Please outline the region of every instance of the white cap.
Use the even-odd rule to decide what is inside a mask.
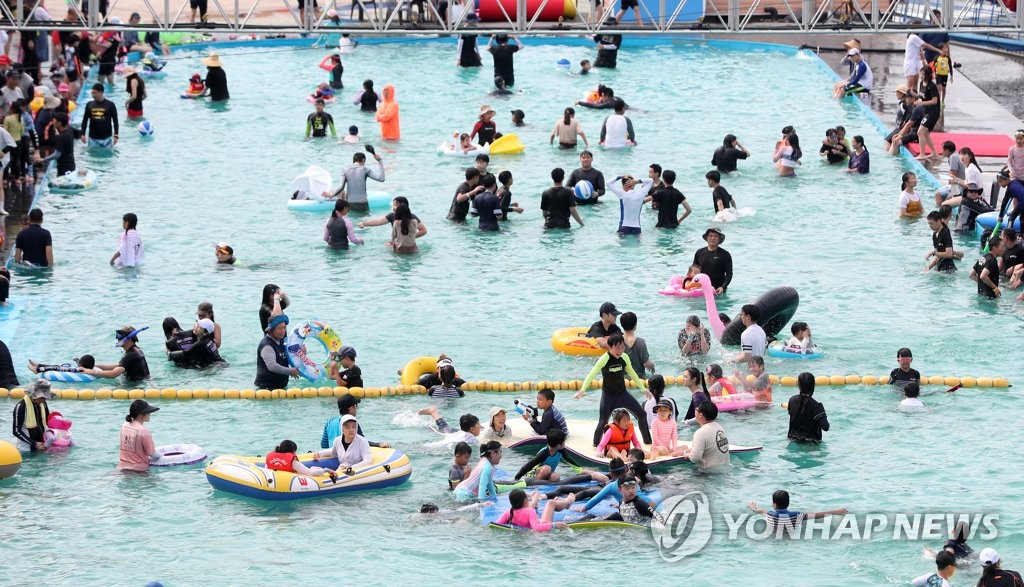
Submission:
[[[197,321],[198,325],[209,333],[212,334],[215,330],[215,325],[213,321],[209,319],[201,319]]]
[[[343,425],[347,422],[351,421],[355,422],[358,420],[355,416],[348,414],[341,416],[340,424]]]
[[[848,56],[858,55],[862,54],[859,48],[851,48],[847,53]]]
[[[983,566],[988,567],[997,564],[1000,559],[998,554],[993,548],[984,548],[979,555],[979,559]]]

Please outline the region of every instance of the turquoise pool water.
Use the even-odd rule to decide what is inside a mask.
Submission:
[[[1014,348],[1020,331],[1019,302],[980,302],[964,262],[953,277],[921,273],[931,243],[925,222],[896,219],[899,176],[909,164],[882,155],[881,137],[858,105],[830,99],[830,81],[816,60],[762,47],[656,42],[622,50],[618,70],[579,78],[554,68],[556,59],[594,57],[588,46],[531,45],[517,57],[517,95],[508,100],[489,98],[491,69],[457,70],[451,42],[368,45],[345,57],[346,97],[366,78],[395,85],[402,110],[402,142],[380,146],[375,122],[345,100],[328,107],[340,131],[356,123],[386,159],[389,192],[408,196],[429,230],[417,256],[394,256],[384,246],[386,228],[364,230],[366,245],[342,253],[327,250],[320,239],[324,217],[285,210],[288,182],[311,163],[339,172],[355,150],[352,146],[302,140],[307,95],[323,76],[320,51],[222,51],[233,98],[224,108],[179,99],[199,56],[171,62],[169,79],[150,82],[146,113],[158,131],[149,142],[126,130],[113,158],[79,152],[79,164],[98,171],[101,188],[73,196],[46,195],[42,202],[58,265],[52,274],[15,270],[21,319],[8,342],[18,366],[30,358],[61,362],[87,352],[114,363],[113,330],[123,323],[152,327],[142,338],[156,387],[251,387],[262,285],[276,282],[292,297],[291,318],[320,317],[356,348],[367,385],[396,385],[395,371],[413,356],[448,352],[469,380],[582,379],[592,361],[554,354],[548,342],[553,329],[592,322],[604,300],[636,313],[659,372],[675,374],[688,365],[678,357],[675,335],[691,312],[706,317],[703,302],[656,295],[672,274],[683,273],[709,224],[722,227],[737,275],[720,308],[730,313],[769,288],[790,284],[802,294],[797,318],[809,322],[829,356],[811,364],[769,359],[769,372],[789,376],[809,367],[819,374],[887,374],[901,345],[914,349],[916,367],[925,374],[1021,377]],[[522,536],[481,529],[474,518],[427,522],[411,515],[424,502],[449,503],[442,487],[450,456],[425,453],[431,434],[412,416],[425,398],[365,400],[360,416],[369,437],[393,441],[413,458],[413,481],[396,490],[288,505],[262,504],[212,492],[199,468],[126,478],[115,473],[117,429],[128,406],[121,402],[53,402],[72,420],[81,449],[29,459],[17,479],[0,484],[6,529],[0,573],[77,584],[136,584],[157,578],[171,584],[299,583],[319,576],[294,574],[276,562],[324,557],[350,581],[386,585],[398,580],[598,581],[626,571],[641,580],[687,579],[698,584],[876,585],[904,583],[934,567],[919,552],[933,541],[731,542],[720,527],[702,553],[679,564],[664,564],[649,534],[609,532]],[[776,488],[789,488],[799,510],[848,507],[855,512],[999,512],[1000,538],[993,543],[1012,569],[1022,548],[1020,482],[1009,478],[1022,407],[1013,390],[970,390],[927,396],[925,414],[904,415],[886,388],[856,386],[818,391],[834,425],[826,444],[812,450],[788,445],[783,410],[721,417],[733,442],[766,446],[760,456],[739,460],[728,476],[704,477],[685,467],[670,475],[665,493],[706,492],[716,514],[742,512],[750,499],[764,504]],[[538,206],[551,167],[575,168],[577,156],[547,147],[547,136],[563,109],[601,81],[629,101],[640,147],[628,152],[597,152],[595,164],[608,178],[626,172],[643,175],[652,161],[674,171],[695,212],[677,231],[655,231],[655,213],[645,210],[640,239],[617,238],[617,205],[581,208],[586,228],[545,234]],[[334,407],[330,398],[288,402],[163,402],[152,424],[158,443],[196,442],[212,454],[264,454],[284,437],[312,449]],[[492,158],[492,168],[513,171],[515,197],[527,211],[491,235],[443,219],[466,161],[435,155],[435,147],[449,132],[469,129],[484,102],[496,107],[499,132],[509,132],[509,109],[525,110],[524,155]],[[162,361],[159,321],[169,314],[188,324],[201,300],[214,303],[230,368],[203,373],[175,369]],[[713,223],[710,191],[703,180],[712,151],[732,131],[754,154],[725,185],[752,215],[731,223]],[[865,137],[873,156],[871,175],[855,178],[819,162],[815,153],[824,129],[837,124]],[[130,274],[109,269],[123,212],[138,213],[148,265]],[[779,129],[795,124],[806,154],[797,180],[778,178],[769,158]],[[510,404],[513,395],[473,394],[444,410],[451,416]],[[598,394],[577,402],[564,393],[557,402],[571,417],[594,417]],[[213,244],[227,240],[243,264],[226,270],[213,264]],[[583,110],[576,115],[595,143],[603,114]],[[507,468],[515,470],[523,457],[507,453]],[[971,581],[979,572],[967,568],[959,581]],[[708,362],[727,354],[715,346]]]

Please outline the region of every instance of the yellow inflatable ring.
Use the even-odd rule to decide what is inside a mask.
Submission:
[[[598,345],[596,339],[587,336],[590,327],[570,327],[557,330],[552,334],[551,341],[551,345],[554,350],[561,353],[572,355],[599,356],[606,352]]]
[[[437,367],[437,357],[419,357],[413,359],[404,366],[401,376],[401,384],[409,386],[416,385],[418,380],[422,375],[436,371]]]

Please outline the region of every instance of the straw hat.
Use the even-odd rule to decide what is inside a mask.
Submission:
[[[488,113],[496,114],[496,111],[488,105],[483,105],[480,109],[480,116],[482,116]]]
[[[210,53],[208,57],[202,60],[202,64],[208,67],[221,67],[222,65],[220,61],[218,53],[214,51]]]
[[[843,45],[849,49],[855,48],[860,49],[861,45],[860,41],[856,39],[852,39],[843,43]]]
[[[60,98],[50,95],[44,96],[44,102],[43,104],[44,108],[51,109],[56,108],[60,106],[62,102]]]

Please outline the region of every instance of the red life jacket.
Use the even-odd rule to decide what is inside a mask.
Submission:
[[[611,430],[611,437],[606,447],[614,447],[621,452],[629,449],[632,444],[632,440],[635,436],[633,423],[630,423],[628,428],[625,432],[618,426],[614,424],[608,424],[606,427]]]
[[[266,455],[266,465],[269,469],[289,472],[293,472],[292,463],[297,458],[295,452],[285,453],[271,452]]]
[[[716,381],[722,385],[723,391],[730,395],[735,394],[736,390],[735,386],[730,379],[726,377],[722,377]]]

